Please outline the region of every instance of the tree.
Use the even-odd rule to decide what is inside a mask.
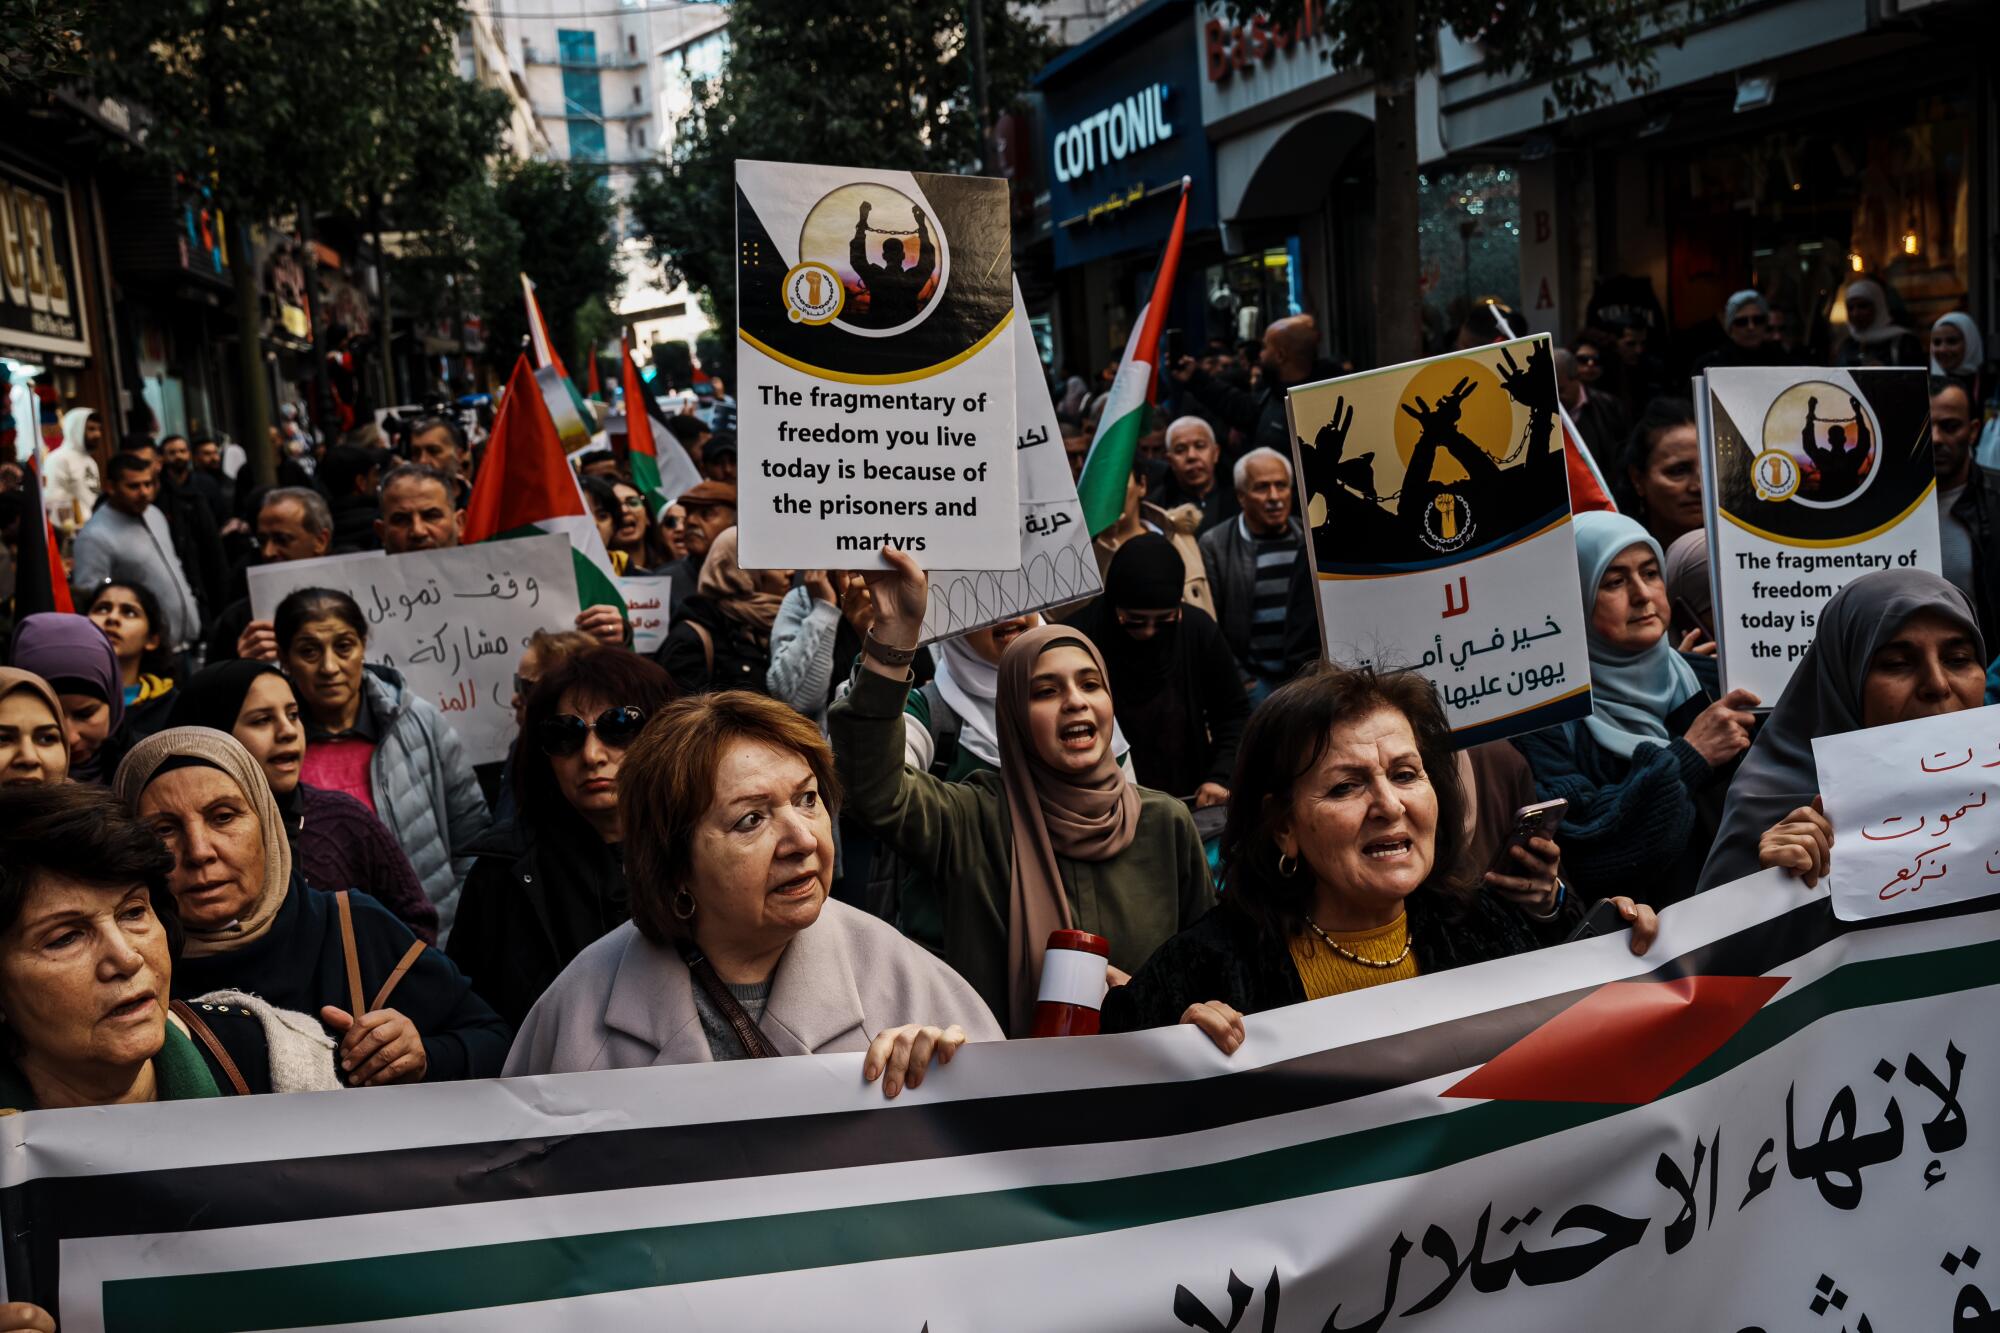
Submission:
[[[1731,0],[1386,0],[1229,0],[1233,17],[1248,22],[1259,13],[1276,30],[1293,27],[1314,4],[1313,29],[1329,38],[1324,55],[1337,68],[1365,68],[1374,74],[1376,191],[1376,362],[1387,364],[1422,355],[1422,331],[1418,292],[1416,81],[1436,60],[1435,34],[1446,27],[1463,39],[1476,41],[1495,70],[1549,84],[1544,118],[1591,109],[1607,99],[1618,82],[1634,93],[1649,91],[1658,82],[1654,55],[1664,42],[1679,46],[1693,25],[1732,6]]]
[[[736,0],[730,12],[729,47],[718,81],[697,85],[694,112],[678,126],[672,160],[641,175],[628,202],[635,224],[671,282],[683,281],[700,293],[728,348],[734,344],[735,160],[745,158],[933,171],[977,171],[983,144],[964,25],[966,0],[910,0],[894,7],[863,0],[819,0],[804,6],[785,0]],[[1002,0],[974,0],[983,6],[988,104],[1002,110],[1018,98],[1052,51],[1045,33]]]
[[[615,208],[602,174],[585,165],[531,161],[500,164],[492,190],[494,215],[479,238],[475,263],[480,301],[486,324],[490,359],[501,369],[511,365],[528,331],[518,275],[525,273],[534,281],[541,312],[564,360],[579,376],[586,371],[578,316],[593,299],[606,306],[616,299],[623,281],[616,265]]]
[[[14,93],[45,87],[81,73],[80,32],[83,23],[81,0],[8,0],[0,17],[0,93]]]

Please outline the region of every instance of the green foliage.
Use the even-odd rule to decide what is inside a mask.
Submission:
[[[0,0],[0,94],[44,87],[76,76],[83,70],[78,47],[83,22],[81,0]]]
[[[617,297],[622,282],[616,266],[615,210],[601,174],[583,166],[537,161],[509,162],[497,167],[490,197],[491,212],[482,219],[474,241],[473,270],[479,308],[485,317],[490,360],[503,371],[512,365],[528,329],[518,277],[524,272],[535,281],[538,301],[553,338],[569,340],[558,349],[575,374],[585,374],[579,315],[590,301],[605,307]]]
[[[740,158],[936,171],[977,171],[983,145],[963,27],[966,0],[907,0],[891,7],[876,0],[737,0],[731,7],[728,54],[716,85],[697,88],[697,110],[677,127],[672,160],[639,178],[630,201],[631,216],[671,281],[683,281],[702,296],[730,346],[734,340],[734,163]],[[1018,98],[1052,50],[1042,29],[1002,0],[983,0],[989,105],[996,113]]]

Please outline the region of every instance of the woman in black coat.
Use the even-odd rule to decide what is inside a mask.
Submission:
[[[661,667],[622,648],[585,649],[540,678],[529,697],[512,777],[521,813],[474,844],[475,862],[460,902],[447,950],[478,991],[511,1025],[519,1026],[537,1000],[579,951],[630,917],[621,856],[622,836],[617,806],[617,776],[627,747],[677,693]]]
[[[696,591],[674,610],[674,623],[654,659],[664,667],[682,694],[734,689],[766,693],[771,654],[771,633],[781,601],[790,581],[790,571],[744,570],[737,559],[737,530],[731,527],[714,538],[702,566]]]

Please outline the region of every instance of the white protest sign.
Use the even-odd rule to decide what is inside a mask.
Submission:
[[[740,560],[746,568],[883,568],[877,549],[891,542],[929,567],[1010,572],[1022,566],[1016,493],[1014,359],[1008,193],[1003,181],[977,177],[749,161],[737,162]]]
[[[633,638],[633,650],[643,655],[650,655],[658,650],[668,634],[671,578],[667,575],[622,576],[615,580],[621,596],[625,599]]]
[[[1091,597],[1101,591],[1102,583],[1062,443],[1061,433],[1017,285],[1012,336],[1015,342],[1018,483],[1021,532],[1021,567],[1010,571],[929,570],[930,595],[922,628],[923,643],[962,634],[1005,619]]]
[[[1824,807],[1836,835],[1830,869],[1835,914],[1845,921],[1887,916],[2000,893],[2000,705],[1815,738],[1814,749]]]
[[[1748,688],[1767,708],[1775,704],[1815,634],[1816,619],[1828,598],[1853,579],[1879,568],[1942,570],[1926,374],[1921,368],[1757,368],[1713,369],[1698,383],[1697,412],[1722,688]]]
[[[393,556],[376,552],[256,568],[249,572],[253,614],[267,620],[285,595],[302,587],[329,587],[351,595],[369,622],[367,661],[399,670],[409,688],[443,710],[474,764],[504,760],[516,729],[511,706],[513,670],[524,642],[536,629],[571,629],[578,613],[571,545],[564,535],[544,535]]]

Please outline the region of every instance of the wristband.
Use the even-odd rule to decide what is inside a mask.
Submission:
[[[1545,914],[1526,913],[1530,918],[1539,921],[1552,921],[1557,917],[1561,910],[1566,894],[1566,887],[1559,879],[1558,884],[1558,892],[1549,911]]]
[[[890,667],[907,668],[916,656],[917,649],[898,649],[883,643],[875,637],[871,628],[863,637],[862,654]]]

